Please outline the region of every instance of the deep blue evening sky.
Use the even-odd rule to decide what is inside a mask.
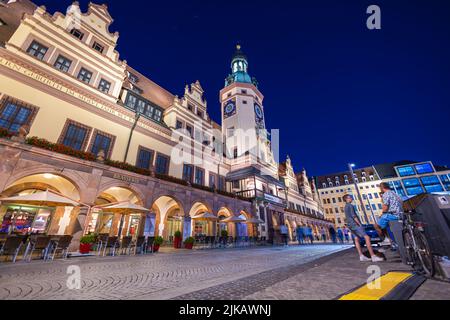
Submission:
[[[218,95],[230,70],[230,61],[236,41],[240,41],[249,59],[249,73],[260,81],[260,89],[266,98],[264,102],[268,127],[281,129],[281,157],[290,154],[297,171],[306,166],[311,176],[346,170],[346,162],[354,162],[359,166],[409,159],[421,161],[430,160],[443,165],[450,164],[450,0],[400,0],[378,1],[354,0],[284,0],[170,1],[105,0],[115,21],[110,30],[120,32],[118,51],[129,64],[175,94],[182,95],[185,84],[200,80],[206,92],[211,117],[220,122]],[[382,31],[369,31],[366,27],[366,8],[372,4],[379,4],[382,10]],[[71,1],[55,0],[37,0],[37,4],[44,4],[50,12],[57,10],[64,12]],[[86,10],[88,1],[82,0],[82,12]]]

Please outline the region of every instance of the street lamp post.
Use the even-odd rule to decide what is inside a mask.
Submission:
[[[362,211],[363,211],[366,223],[370,222],[369,221],[364,203],[363,202],[362,198],[358,185],[357,181],[356,181],[353,169],[355,166],[356,165],[352,164],[349,163],[348,165],[350,173],[354,183],[359,200],[361,205]]]

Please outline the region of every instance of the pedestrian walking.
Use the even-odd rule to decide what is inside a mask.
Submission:
[[[330,227],[329,230],[330,236],[333,243],[335,244],[337,243],[336,232],[335,228],[334,227]]]
[[[303,245],[304,241],[303,227],[302,226],[298,226],[296,231],[297,237],[297,238],[299,245]]]
[[[324,242],[328,241],[327,240],[326,232],[324,227],[322,227],[321,230],[322,241]]]
[[[350,237],[349,233],[350,233],[349,229],[346,227],[344,227],[344,231],[342,232],[344,232],[345,242],[348,243],[350,242]]]
[[[286,225],[282,225],[280,228],[280,231],[284,245],[287,246],[288,246],[288,227]]]
[[[344,242],[344,234],[341,228],[338,228],[337,234],[338,236],[339,241],[342,245]]]

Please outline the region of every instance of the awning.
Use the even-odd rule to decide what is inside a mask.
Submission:
[[[257,177],[269,183],[271,183],[283,188],[285,188],[285,184],[281,181],[272,176],[268,175],[264,175],[262,174],[260,169],[257,168],[252,166],[252,167],[245,168],[238,170],[230,172],[226,175],[226,180],[229,181],[234,181],[246,179],[246,178]]]
[[[0,199],[3,204],[28,205],[33,206],[56,207],[68,206],[75,207],[79,206],[80,204],[70,199],[52,192],[53,191],[47,190],[48,191],[21,196]]]

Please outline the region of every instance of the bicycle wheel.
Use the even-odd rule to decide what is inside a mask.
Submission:
[[[427,240],[423,232],[419,231],[420,230],[415,229],[413,233],[415,238],[418,251],[417,255],[420,259],[423,270],[429,277],[433,277],[435,272],[434,266],[433,255],[430,248]]]
[[[422,272],[421,263],[421,262],[416,252],[413,239],[411,234],[407,231],[409,230],[404,230],[403,233],[403,237],[406,255],[407,263],[412,266],[415,271],[417,271]]]

